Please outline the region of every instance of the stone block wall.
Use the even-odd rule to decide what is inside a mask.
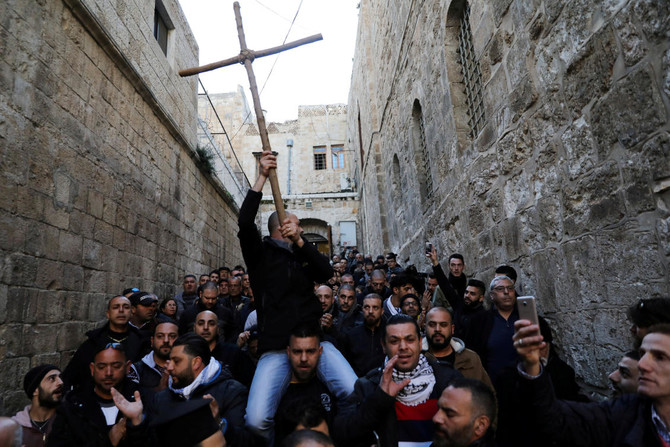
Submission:
[[[197,106],[195,78],[183,79],[176,74],[179,69],[198,64],[197,46],[176,0],[162,0],[174,24],[167,59],[152,36],[154,2],[64,0],[26,2],[10,0],[0,4],[0,300],[0,414],[9,414],[27,403],[22,388],[23,376],[30,366],[47,361],[65,366],[87,331],[101,324],[108,299],[130,286],[138,287],[165,297],[177,293],[184,273],[200,273],[221,265],[241,262],[236,234],[237,209],[216,180],[198,170],[195,152]]]
[[[607,374],[630,344],[625,308],[640,298],[670,295],[670,139],[668,119],[670,104],[670,4],[648,0],[572,1],[523,0],[469,1],[473,48],[481,70],[485,116],[483,130],[469,138],[462,75],[456,58],[454,22],[465,2],[428,0],[421,2],[362,2],[349,105],[349,139],[358,145],[362,181],[361,222],[368,243],[365,252],[397,251],[402,263],[428,268],[421,249],[425,240],[433,242],[444,260],[452,251],[464,253],[467,273],[488,283],[496,266],[507,262],[520,272],[520,291],[538,296],[540,310],[554,326],[559,346],[580,377],[595,387],[605,388]],[[420,103],[433,197],[422,202],[419,192],[416,131],[413,122],[414,102]]]

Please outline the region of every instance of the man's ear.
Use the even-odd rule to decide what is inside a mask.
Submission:
[[[95,366],[93,362],[91,362],[89,366],[90,366],[90,371],[92,377],[94,374],[94,370]]]
[[[127,360],[126,362],[125,369],[125,375],[127,375],[130,370],[132,364],[131,361]]]
[[[481,415],[475,419],[473,426],[473,432],[477,439],[482,438],[486,433],[489,427],[491,422],[489,418],[485,415]]]

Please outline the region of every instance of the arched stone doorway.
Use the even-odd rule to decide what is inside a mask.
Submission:
[[[304,218],[300,220],[304,233],[305,238],[316,245],[319,252],[330,258],[332,247],[331,240],[332,242],[331,226],[326,222],[322,220],[313,218]]]

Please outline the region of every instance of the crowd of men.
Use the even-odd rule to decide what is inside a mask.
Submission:
[[[264,152],[259,176],[240,209],[239,238],[245,266],[222,267],[200,275],[186,274],[179,295],[162,299],[151,293],[130,287],[108,301],[105,325],[91,331],[63,370],[57,365],[39,364],[25,373],[24,390],[31,404],[11,419],[0,419],[0,445],[50,446],[374,446],[528,446],[563,445],[598,446],[670,446],[670,298],[642,299],[628,310],[635,342],[610,375],[614,399],[592,403],[576,383],[574,370],[559,357],[548,322],[540,316],[536,323],[520,318],[516,292],[517,271],[502,264],[489,281],[467,277],[465,259],[457,253],[446,258],[446,273],[433,246],[424,252],[433,269],[424,275],[411,266],[401,267],[394,252],[376,258],[351,250],[328,259],[303,237],[299,219],[290,213],[282,222],[276,213],[268,219],[268,236],[261,238],[255,220],[269,168],[277,166],[274,156]]]

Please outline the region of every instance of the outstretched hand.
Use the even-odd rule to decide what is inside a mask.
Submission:
[[[395,398],[402,389],[410,383],[410,378],[405,379],[400,382],[394,382],[392,376],[393,368],[399,357],[396,355],[389,360],[385,366],[383,372],[382,379],[380,383],[380,387],[382,391],[390,396]]]
[[[130,402],[118,391],[112,387],[111,390],[112,397],[116,406],[123,415],[130,420],[133,425],[137,426],[142,423],[143,406],[139,391],[135,391],[134,396],[135,402]]]
[[[431,250],[431,252],[426,254],[426,257],[428,257],[430,261],[432,266],[437,266],[439,263],[435,246],[433,246]]]
[[[539,375],[541,371],[540,366],[540,350],[547,345],[540,334],[539,325],[533,324],[528,320],[519,320],[514,323],[515,331],[513,336],[514,346],[522,362],[523,369],[530,375],[535,376]]]

